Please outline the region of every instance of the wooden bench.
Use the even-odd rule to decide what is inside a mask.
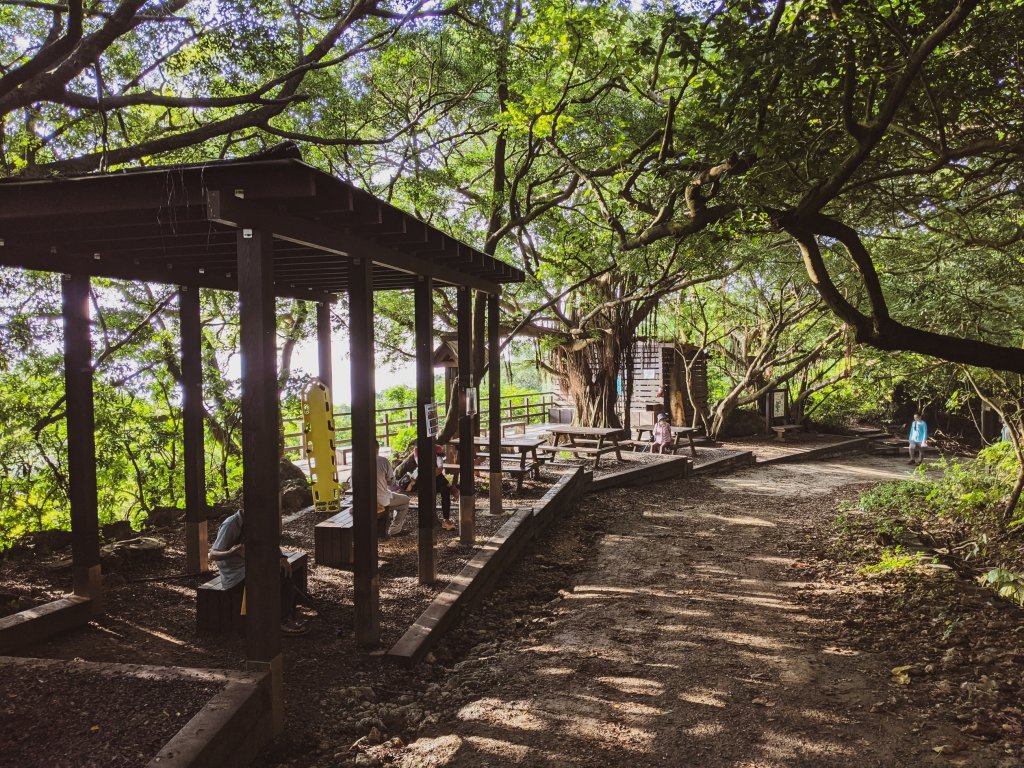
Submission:
[[[600,448],[595,446],[562,444],[560,445],[542,445],[538,447],[538,451],[542,451],[546,453],[551,453],[553,457],[560,453],[568,453],[588,459],[593,460],[593,469],[597,468],[601,456],[608,453],[614,452],[621,462],[621,456],[619,444],[608,445]],[[575,442],[582,442],[578,440]]]
[[[227,589],[223,587],[221,575],[199,586],[197,590],[197,628],[200,633],[231,633],[245,635],[245,618],[241,613],[244,582]],[[308,561],[307,553],[303,551],[286,552],[292,568],[293,578],[298,587],[303,591],[307,591],[308,575],[307,567]]]
[[[314,555],[317,565],[344,570],[352,570],[354,562],[353,520],[350,507],[345,507],[339,512],[315,525],[314,530]],[[378,505],[377,516],[378,538],[383,538],[387,535],[388,515],[385,507]]]
[[[783,425],[770,427],[777,435],[780,442],[785,442],[788,434],[791,432],[804,432],[804,426],[800,424],[787,424]]]
[[[503,461],[501,469],[502,474],[508,475],[516,480],[516,493],[521,492],[523,480],[526,476],[531,474],[535,477],[539,476],[540,461],[528,461],[523,464],[519,456],[502,457],[507,460]],[[487,476],[490,472],[489,464],[474,465],[474,472],[479,475]],[[446,464],[442,467],[448,472],[461,472],[461,464]]]

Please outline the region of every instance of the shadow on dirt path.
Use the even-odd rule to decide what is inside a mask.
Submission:
[[[955,755],[937,754],[933,748],[956,738],[958,723],[923,704],[881,707],[892,684],[890,670],[902,661],[896,654],[862,652],[843,643],[840,614],[822,608],[822,587],[802,580],[800,562],[820,539],[839,499],[855,497],[851,485],[904,476],[903,467],[883,459],[846,459],[812,464],[756,467],[727,477],[612,491],[587,497],[566,527],[538,549],[442,654],[452,666],[442,696],[449,703],[448,713],[392,758],[405,768],[436,766],[848,766],[1013,765],[992,745],[978,743]],[[575,575],[555,597],[544,604],[543,574],[555,582],[566,561],[576,558]],[[800,597],[810,590],[819,598],[810,603]],[[926,734],[913,724],[929,718]],[[588,531],[593,545],[582,549]]]

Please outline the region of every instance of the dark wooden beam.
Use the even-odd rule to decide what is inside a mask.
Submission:
[[[354,561],[353,566],[355,630],[357,643],[364,646],[376,646],[380,640],[379,583],[377,528],[374,347],[373,294],[373,266],[367,258],[353,259],[349,288],[349,317],[351,393],[353,524]]]
[[[457,292],[457,314],[459,389],[459,456],[460,472],[459,477],[460,499],[460,540],[463,545],[471,546],[475,544],[475,477],[473,468],[475,456],[473,425],[473,418],[467,414],[467,387],[473,387],[472,352],[472,307],[470,290],[461,286]]]
[[[318,377],[328,389],[331,395],[331,402],[334,403],[333,377],[331,312],[330,303],[321,301],[316,304],[317,319]]]
[[[278,437],[279,417],[277,380],[275,307],[270,233],[258,230],[239,231],[237,240],[242,392],[241,401],[243,461],[243,493],[247,620],[247,661],[272,664],[279,658],[281,649],[281,622],[279,562],[280,526],[279,498],[280,494]]]
[[[437,578],[436,549],[436,537],[437,519],[435,509],[435,437],[426,420],[426,407],[434,402],[433,372],[433,332],[434,320],[433,297],[433,284],[430,277],[419,277],[414,290],[414,319],[416,339],[417,438],[418,464],[417,486],[418,496],[418,575],[420,584],[433,584]]]
[[[502,436],[500,399],[501,395],[500,376],[499,295],[492,294],[487,296],[488,374],[489,396],[489,457],[490,461],[489,486],[490,513],[496,515],[502,512],[501,440]]]
[[[93,612],[100,612],[101,586],[95,442],[95,427],[93,393],[93,369],[91,353],[89,294],[91,280],[84,274],[71,274],[62,277],[62,304],[64,331],[65,382],[70,515],[71,519],[73,591],[76,596],[91,598]]]
[[[498,292],[497,284],[480,276],[399,252],[357,235],[333,229],[314,220],[300,218],[234,196],[226,192],[210,191],[208,209],[210,220],[238,227],[260,226],[270,230],[280,239],[315,248],[344,257],[354,253],[371,259],[375,265],[415,275],[429,275],[435,279],[453,285],[464,285],[489,293]]]
[[[6,221],[36,218],[54,218],[55,211],[63,215],[109,214],[113,212],[158,211],[202,205],[204,193],[211,188],[240,190],[247,199],[312,198],[316,190],[314,169],[292,161],[267,161],[233,165],[151,170],[121,174],[97,175],[56,180],[44,179],[0,185],[0,231]]]
[[[183,450],[185,495],[186,567],[188,573],[201,573],[209,570],[207,555],[208,543],[203,406],[200,299],[198,286],[180,286],[179,291],[179,303],[183,413]]]

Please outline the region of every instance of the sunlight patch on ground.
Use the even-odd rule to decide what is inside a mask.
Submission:
[[[115,618],[109,617],[110,619],[118,622],[130,627],[135,631],[152,636],[160,640],[174,645],[180,647],[198,651],[197,647],[192,644],[152,628],[142,626],[133,622],[127,620],[122,617]]]
[[[802,611],[802,607],[797,604],[775,598],[748,596],[735,596],[735,601],[772,609],[787,611]]]
[[[645,588],[589,584],[582,584],[575,587],[569,597],[577,599],[586,598],[593,598],[598,596],[613,597],[617,595],[636,595],[674,599],[678,595],[674,592]]]
[[[806,752],[834,758],[839,755],[849,756],[855,754],[855,747],[833,741],[811,740],[805,737],[780,733],[775,731],[770,731],[765,734],[766,740],[771,747],[773,752],[778,751],[788,758],[793,759],[801,758],[806,761]],[[821,765],[828,765],[826,761]]]
[[[595,678],[596,681],[608,686],[612,687],[624,693],[631,694],[649,696],[661,696],[664,692],[663,686],[657,682],[641,678],[629,677],[621,677],[604,676]]]
[[[797,649],[799,646],[790,643],[786,643],[774,638],[746,633],[705,628],[702,635],[734,645],[771,650]]]
[[[678,694],[678,698],[691,704],[706,706],[716,708],[723,709],[727,706],[728,702],[725,692],[714,690],[696,690],[688,692],[682,692]]]
[[[518,744],[505,740],[501,740],[477,736],[467,736],[465,742],[481,752],[496,755],[505,758],[510,758],[521,760],[526,758],[530,752],[530,748],[524,745]]]
[[[538,669],[537,674],[552,676],[561,676],[575,674],[575,669],[568,667],[560,666],[558,667],[551,667]]]
[[[496,723],[511,729],[536,731],[544,729],[546,725],[543,719],[531,713],[532,707],[529,701],[514,701],[508,702],[493,698],[482,698],[466,705],[458,711],[458,720]]]
[[[764,519],[748,515],[739,514],[733,515],[725,515],[706,512],[697,512],[696,516],[706,519],[713,520],[732,525],[743,525],[757,527],[776,527],[775,523]]]
[[[445,735],[434,738],[420,738],[408,745],[407,753],[402,761],[403,765],[411,763],[421,768],[427,768],[427,766],[444,766],[455,757],[463,743],[462,739],[454,735]]]

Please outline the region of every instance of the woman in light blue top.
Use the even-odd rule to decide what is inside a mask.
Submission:
[[[923,448],[926,444],[928,430],[927,425],[920,414],[915,412],[908,436],[910,459],[908,463],[915,463],[920,464],[923,460]]]

